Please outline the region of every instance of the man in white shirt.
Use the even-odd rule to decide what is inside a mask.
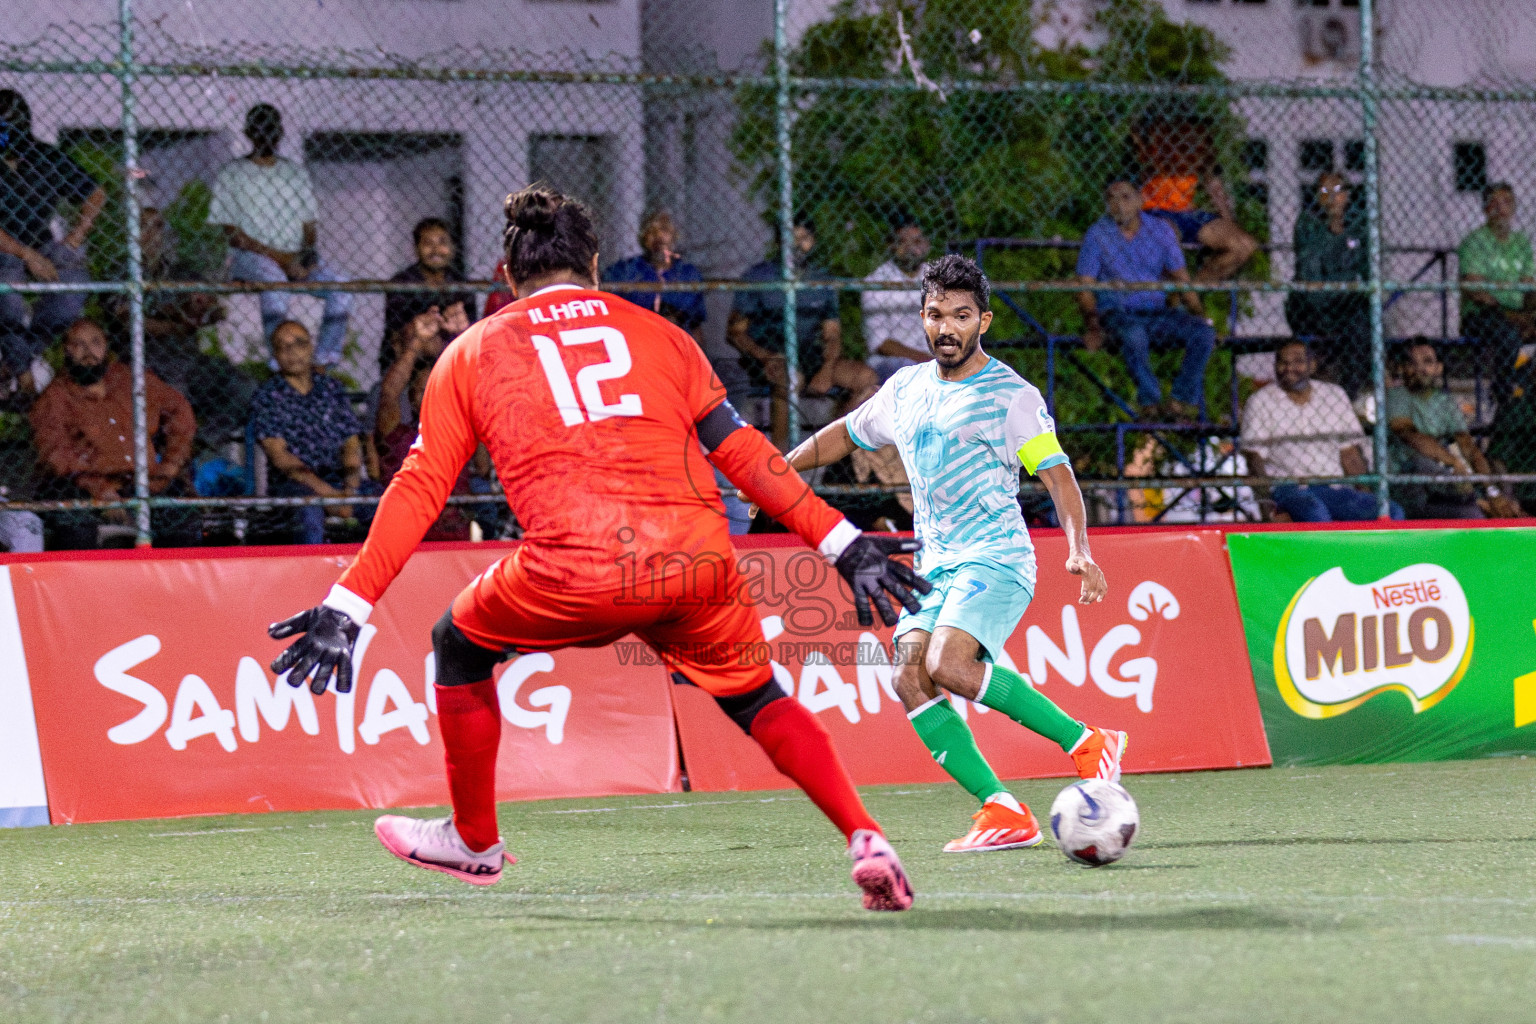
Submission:
[[[1275,355],[1275,381],[1256,392],[1243,407],[1241,448],[1254,477],[1318,477],[1359,476],[1369,472],[1367,441],[1345,391],[1337,385],[1311,379],[1317,365],[1306,343],[1293,339],[1282,344]],[[1337,484],[1276,484],[1270,491],[1275,504],[1297,522],[1364,521],[1377,518],[1377,499],[1373,494]],[[1392,518],[1403,519],[1403,510],[1395,503],[1389,504]]]
[[[921,267],[932,247],[920,226],[908,219],[896,225],[891,246],[891,258],[866,277],[867,282],[911,282],[912,290],[866,290],[861,296],[865,338],[869,352],[868,364],[876,371],[882,384],[901,368],[931,359],[922,325]]]
[[[251,153],[224,166],[215,180],[208,223],[222,225],[233,251],[230,275],[233,280],[253,282],[338,282],[345,279],[320,259],[317,250],[317,204],[307,169],[276,154],[284,132],[280,112],[269,104],[258,104],[247,112],[244,133],[253,146]],[[338,291],[319,293],[325,303],[316,348],[316,361],[326,367],[340,362],[352,305],[352,295]],[[288,319],[290,293],[266,291],[259,296],[264,335],[269,339],[276,326]]]

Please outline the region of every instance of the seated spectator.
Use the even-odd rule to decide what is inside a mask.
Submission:
[[[1154,421],[1164,418],[1161,385],[1151,366],[1150,353],[1153,345],[1173,343],[1185,348],[1181,368],[1172,386],[1167,413],[1177,419],[1193,421],[1200,416],[1206,364],[1215,346],[1215,334],[1195,293],[1185,292],[1178,297],[1185,309],[1172,309],[1163,292],[1083,292],[1077,295],[1085,323],[1083,342],[1091,351],[1102,347],[1106,332],[1118,341],[1137,390],[1136,398],[1143,420]],[[1106,188],[1107,214],[1088,229],[1079,252],[1076,274],[1080,283],[1190,281],[1183,255],[1172,228],[1161,218],[1141,215],[1141,198],[1130,181],[1118,179]]]
[[[932,247],[920,225],[906,218],[895,227],[890,247],[891,258],[875,269],[865,280],[874,283],[901,282],[917,286],[910,290],[866,290],[861,293],[864,334],[869,353],[868,363],[876,372],[882,384],[901,368],[932,359],[922,322],[921,268]]]
[[[1314,203],[1305,205],[1294,227],[1295,282],[1359,282],[1367,279],[1369,259],[1364,206],[1352,203],[1350,187],[1342,175],[1328,171],[1317,178]],[[1330,293],[1292,292],[1285,297],[1285,317],[1295,337],[1309,339],[1314,353],[1320,354],[1326,372],[1352,397],[1371,381],[1369,298],[1361,293]]]
[[[132,372],[112,357],[104,330],[91,319],[78,319],[65,331],[62,372],[40,395],[30,414],[39,461],[38,500],[117,501],[134,496],[134,425]],[[148,369],[144,374],[146,426],[152,449],[148,468],[150,494],[183,497],[187,492],[186,473],[197,425],[190,405],[184,397]],[[131,516],[123,508],[74,510],[47,514],[53,548],[96,548],[101,524],[129,525]],[[195,510],[158,508],[152,516],[157,546],[197,544],[200,534]]]
[[[272,353],[280,372],[259,388],[252,402],[252,427],[276,478],[267,491],[274,497],[346,497],[377,491],[377,487],[363,488],[361,430],[344,387],[330,375],[315,372],[313,343],[306,327],[295,321],[285,321],[274,329],[271,340]],[[299,544],[323,544],[326,506],[312,505],[295,509]],[[351,506],[331,506],[339,517],[351,518]],[[359,519],[371,520],[372,506],[361,506]]]
[[[386,484],[399,471],[418,435],[422,400],[434,363],[424,359],[414,364],[403,387],[398,373],[392,373],[383,383],[377,440],[381,465],[380,482]],[[467,540],[471,537],[472,505],[449,504],[423,538],[436,541]],[[475,478],[488,479],[493,472],[487,450],[482,445],[461,471],[452,492],[455,496],[482,493],[472,485]],[[411,418],[402,419],[399,414],[399,400],[404,395]]]
[[[866,363],[844,357],[837,293],[830,289],[803,289],[796,292],[796,328],[799,372],[804,382],[799,394],[811,397],[827,397],[838,391],[837,413],[838,417],[870,398],[879,387],[878,377]],[[770,419],[772,438],[781,449],[788,446],[788,416],[789,388],[785,350],[784,293],[777,289],[736,292],[727,330],[727,341],[741,353],[740,364],[754,384],[770,388]],[[812,260],[817,238],[809,222],[802,221],[793,228],[793,257],[798,278],[814,280],[827,280],[832,274]],[[749,282],[777,282],[783,280],[781,263],[770,258],[750,267],[741,280]]]
[[[284,132],[281,116],[275,107],[261,103],[248,110],[244,131],[253,148],[250,154],[226,164],[216,177],[208,218],[209,224],[223,225],[233,252],[230,268],[231,280],[248,282],[337,282],[345,280],[320,257],[317,248],[317,203],[307,169],[276,154]],[[337,364],[342,356],[353,299],[347,292],[320,292],[324,305],[316,357],[323,367]],[[264,332],[269,340],[277,325],[287,319],[292,294],[278,291],[262,291],[259,300]]]
[[[0,89],[0,282],[11,284],[31,282],[88,282],[85,243],[105,203],[105,191],[77,164],[58,149],[32,138],[30,106],[18,92]],[[33,360],[52,344],[58,334],[83,314],[87,297],[84,293],[58,293],[39,295],[29,314],[25,295],[10,292],[0,295],[0,363],[22,393],[38,390],[32,378]],[[49,222],[68,204],[79,204],[73,223],[61,241],[54,241]]]
[[[143,308],[145,366],[189,399],[198,422],[198,440],[206,447],[213,447],[240,436],[249,417],[249,405],[257,384],[220,352],[204,352],[202,331],[223,320],[226,312],[217,295],[211,293],[146,291]],[[168,225],[158,208],[144,208],[141,217],[142,270],[147,280],[188,282],[211,280],[207,270],[180,256]],[[128,301],[124,295],[106,296],[105,304],[112,314],[109,326],[113,351],[121,361],[130,362]]]
[[[1486,516],[1473,485],[1455,482],[1456,476],[1491,473],[1488,461],[1471,436],[1456,400],[1440,386],[1444,368],[1435,345],[1426,338],[1416,337],[1405,344],[1395,363],[1402,385],[1389,388],[1386,394],[1385,413],[1391,436],[1389,451],[1393,472],[1445,476],[1446,483],[1399,485],[1393,489],[1410,518],[1478,519]],[[1511,514],[1510,499],[1501,493],[1489,498],[1497,515]]]
[[[1466,287],[1475,283],[1536,283],[1536,270],[1529,235],[1512,229],[1517,202],[1511,185],[1502,182],[1490,185],[1484,190],[1485,225],[1471,232],[1457,247],[1462,299],[1461,325],[1463,334],[1474,342],[1482,371],[1490,378],[1493,401],[1501,406],[1508,401],[1513,383],[1516,360],[1522,344],[1536,341],[1536,293],[1496,289]]]
[[[636,282],[667,283],[703,281],[697,266],[682,259],[678,251],[680,233],[671,214],[662,210],[651,214],[642,223],[638,237],[641,253],[610,265],[601,275],[605,286]],[[653,310],[698,338],[706,318],[705,300],[702,292],[631,292],[613,286],[610,290],[637,304]]]
[[[408,401],[408,384],[413,368],[420,364],[432,366],[447,344],[468,328],[469,322],[463,303],[456,301],[448,306],[445,314],[434,306],[418,314],[391,336],[390,361],[383,365],[380,383],[369,390],[364,420],[367,429],[364,438],[365,464],[371,479],[383,480],[377,441],[388,430],[381,427],[387,381],[396,380],[392,393],[395,406],[390,423],[414,422]]]
[[[474,294],[453,289],[449,286],[464,283],[462,276],[455,270],[456,248],[451,232],[444,221],[435,217],[421,220],[414,226],[412,235],[417,261],[394,275],[390,282],[429,284],[441,291],[387,292],[385,298],[384,331],[379,354],[379,367],[382,376],[399,356],[401,332],[419,315],[433,311],[455,322],[462,318],[466,328],[475,305]]]
[[[1345,391],[1340,386],[1311,378],[1317,366],[1309,347],[1298,339],[1283,343],[1275,354],[1275,380],[1251,395],[1242,412],[1241,447],[1251,474],[1258,477],[1325,477],[1358,476],[1369,473],[1368,443]],[[1314,484],[1275,484],[1269,491],[1274,504],[1296,522],[1364,521],[1377,519],[1378,500],[1371,492],[1343,485],[1318,483]],[[1393,519],[1403,519],[1403,510],[1393,502],[1389,510]]]
[[[1207,251],[1194,280],[1204,283],[1232,280],[1257,250],[1257,242],[1237,224],[1234,205],[1225,187],[1207,119],[1193,116],[1168,117],[1148,113],[1131,132],[1138,158],[1148,174],[1141,190],[1142,208],[1148,213],[1169,222],[1181,243],[1200,245]],[[1198,209],[1195,205],[1196,191],[1202,186],[1215,212]]]
[[[1500,407],[1493,425],[1487,454],[1491,465],[1497,473],[1536,474],[1536,392],[1528,376],[1523,387],[1517,388],[1509,402]],[[1519,483],[1508,489],[1502,485],[1489,485],[1484,493],[1496,500],[1511,490],[1511,496],[1527,513],[1536,514],[1536,483]]]

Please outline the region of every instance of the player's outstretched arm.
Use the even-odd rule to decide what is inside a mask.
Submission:
[[[472,423],[471,404],[474,352],[457,340],[441,357],[433,371],[423,399],[419,437],[403,465],[389,483],[362,549],[320,605],[268,627],[271,639],[298,637],[270,666],[276,674],[286,673],[289,684],[298,688],[309,678],[312,692],[323,693],[334,674],[337,692],[349,692],[352,682],[352,648],[372,609],[443,509],[462,468],[475,451],[477,439]]]
[[[895,625],[898,615],[888,599],[892,596],[911,612],[916,613],[920,605],[913,592],[928,593],[932,585],[893,556],[915,552],[921,544],[913,538],[872,537],[861,532],[811,490],[762,432],[745,424],[727,401],[720,402],[696,423],[698,438],[708,457],[750,500],[818,550],[850,585],[860,625],[873,625],[872,605],[887,626]]]
[[[797,472],[803,472],[835,463],[846,457],[858,448],[846,426],[844,417],[836,420],[805,440],[788,454],[786,460],[789,466]],[[753,503],[749,510],[749,517],[755,517],[759,507]],[[743,500],[750,500],[750,496],[738,489],[737,496]]]
[[[1106,576],[1092,558],[1086,533],[1086,507],[1081,492],[1070,464],[1065,462],[1038,470],[1038,475],[1047,488],[1068,541],[1068,556],[1065,567],[1069,573],[1083,577],[1080,594],[1080,603],[1091,604],[1102,600],[1107,593],[1108,588]]]
[[[846,425],[846,416],[834,421],[804,440],[790,452],[786,459],[790,467],[799,473],[835,463],[852,454],[858,447],[850,435]]]

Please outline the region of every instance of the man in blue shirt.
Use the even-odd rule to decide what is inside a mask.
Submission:
[[[251,428],[277,478],[268,489],[274,497],[341,497],[378,493],[377,485],[362,479],[363,460],[360,428],[345,387],[331,375],[315,371],[315,348],[306,326],[290,319],[275,326],[270,343],[279,371],[256,391],[251,404]],[[319,544],[325,541],[326,506],[310,505],[295,508],[298,544]],[[358,506],[359,519],[372,520],[373,506]],[[334,511],[343,518],[351,518],[353,506],[336,506]]]
[[[837,291],[830,289],[798,289],[795,302],[798,367],[803,382],[799,394],[811,397],[837,396],[836,416],[842,416],[868,399],[880,388],[879,375],[861,360],[843,357],[841,324]],[[788,386],[784,318],[785,305],[783,290],[736,291],[725,340],[741,354],[740,363],[754,385],[770,387],[771,436],[779,447],[787,448]],[[800,280],[828,280],[833,274],[813,260],[816,237],[810,221],[799,219],[793,227],[793,257]],[[742,281],[763,283],[782,281],[782,266],[777,256],[753,265],[742,277]]]
[[[662,283],[697,282],[703,280],[696,266],[682,259],[677,250],[680,234],[671,213],[663,210],[651,214],[642,223],[638,239],[642,252],[612,264],[601,275],[605,285],[635,282]],[[706,318],[705,300],[702,292],[632,292],[613,286],[612,291],[657,313],[698,337]]]
[[[1133,292],[1080,292],[1077,298],[1085,322],[1083,342],[1090,351],[1102,346],[1106,330],[1117,338],[1137,390],[1137,400],[1143,420],[1159,420],[1163,413],[1161,385],[1151,366],[1149,353],[1153,345],[1181,344],[1185,353],[1166,411],[1182,421],[1199,418],[1206,365],[1215,344],[1215,335],[1197,296],[1191,292],[1179,293],[1185,310],[1170,307],[1167,293],[1155,291]],[[1106,190],[1107,215],[1090,227],[1082,241],[1076,270],[1080,283],[1190,281],[1178,240],[1172,228],[1162,219],[1141,215],[1142,197],[1130,181],[1122,179],[1111,182]]]

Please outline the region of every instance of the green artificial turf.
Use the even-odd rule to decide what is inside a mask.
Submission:
[[[394,861],[374,841],[368,812],[280,814],[0,831],[0,1021],[430,1021],[1010,1021],[1524,1021],[1536,1018],[1536,761],[1516,760],[1130,777],[1142,810],[1143,834],[1125,862],[1095,871],[1071,865],[1052,847],[979,855],[943,855],[938,848],[968,825],[969,801],[955,786],[869,789],[867,799],[905,860],[919,894],[913,912],[879,915],[861,911],[838,836],[798,793],[706,794],[504,805],[501,827],[520,861],[496,886],[480,890]],[[1043,815],[1062,782],[1017,782],[1012,789]]]

